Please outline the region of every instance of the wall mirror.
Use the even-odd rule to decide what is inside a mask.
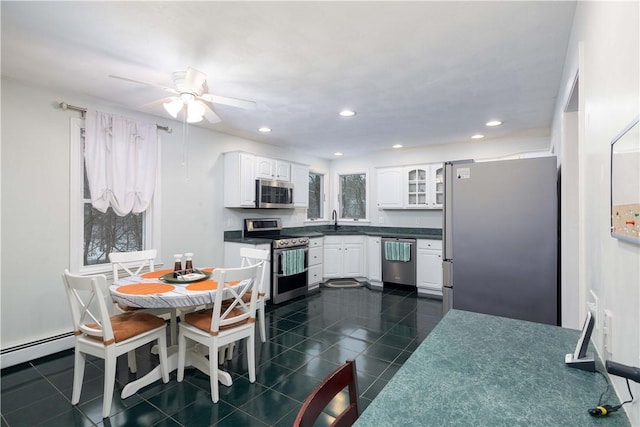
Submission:
[[[616,238],[640,245],[640,133],[638,121],[638,116],[626,128],[612,140],[611,147],[611,235]]]

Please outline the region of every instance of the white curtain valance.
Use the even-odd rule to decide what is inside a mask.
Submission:
[[[93,207],[103,213],[111,206],[118,216],[124,216],[132,212],[135,214],[143,212],[148,208],[155,190],[158,150],[157,128],[155,124],[138,122],[128,118],[88,109],[86,114],[85,133],[85,165]]]

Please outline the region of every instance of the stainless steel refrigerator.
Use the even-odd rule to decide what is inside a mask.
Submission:
[[[559,319],[559,296],[557,274],[558,232],[557,227],[558,209],[557,170],[555,157],[537,158],[486,162],[445,162],[445,182],[443,288],[443,308],[445,313],[451,308],[459,309],[555,325]]]

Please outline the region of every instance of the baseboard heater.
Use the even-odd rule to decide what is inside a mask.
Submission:
[[[49,355],[68,349],[73,348],[75,344],[73,333],[69,332],[27,343],[0,350],[0,367],[2,369]]]

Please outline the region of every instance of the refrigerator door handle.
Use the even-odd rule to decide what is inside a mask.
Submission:
[[[452,276],[453,273],[452,268],[453,264],[452,260],[448,260],[444,259],[442,263],[443,273],[443,287],[450,288],[452,288],[453,283]]]

